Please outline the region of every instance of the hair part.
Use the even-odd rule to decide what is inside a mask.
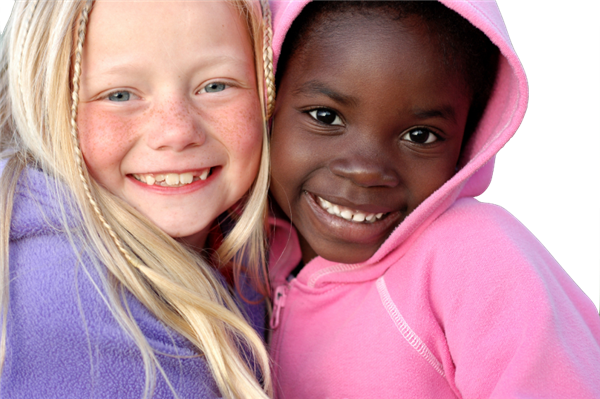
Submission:
[[[335,33],[336,27],[347,21],[349,16],[358,16],[376,19],[388,18],[394,21],[404,22],[413,16],[421,20],[442,54],[442,61],[448,72],[461,78],[467,87],[467,92],[471,99],[471,104],[466,123],[463,141],[463,149],[475,130],[484,112],[492,92],[497,74],[499,51],[486,35],[457,13],[436,1],[313,1],[307,5],[293,22],[285,37],[278,62],[276,76],[276,85],[278,86],[292,56],[303,56],[307,43],[315,38],[327,37]]]
[[[149,397],[155,385],[157,369],[164,377],[177,397],[152,348],[129,312],[125,292],[129,291],[157,317],[192,342],[206,359],[222,395],[228,398],[241,397],[264,398],[272,391],[268,357],[261,338],[248,324],[229,292],[215,275],[214,267],[198,254],[171,238],[129,205],[100,186],[90,177],[82,157],[77,134],[77,111],[81,58],[88,18],[94,0],[66,1],[30,1],[16,2],[1,42],[0,77],[0,158],[9,158],[0,180],[0,204],[5,211],[0,228],[1,296],[2,326],[0,342],[0,360],[3,364],[6,350],[9,274],[9,240],[11,217],[18,177],[28,165],[45,171],[52,195],[57,198],[63,229],[80,260],[79,265],[89,277],[83,258],[88,257],[102,279],[98,292],[107,302],[111,311],[125,332],[131,336],[141,353],[146,373],[144,395]],[[237,283],[241,272],[245,273],[264,296],[267,292],[264,233],[269,164],[266,122],[274,100],[270,21],[270,13],[266,0],[257,1],[229,0],[246,21],[254,49],[258,92],[263,105],[263,144],[259,172],[233,228],[219,249],[221,263],[233,262]],[[74,232],[67,223],[74,218],[82,228]],[[243,267],[242,256],[248,266]]]

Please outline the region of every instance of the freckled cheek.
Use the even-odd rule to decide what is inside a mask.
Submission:
[[[258,163],[262,144],[263,129],[262,124],[262,117],[258,100],[250,98],[245,101],[241,101],[232,106],[217,113],[211,116],[211,123],[214,129],[214,133],[218,140],[224,144],[232,157],[239,158]]]
[[[119,169],[121,162],[128,153],[134,142],[135,138],[133,133],[136,129],[133,121],[129,118],[125,118],[103,110],[93,104],[82,104],[79,109],[78,122],[80,146],[87,166],[96,180],[103,182],[110,177],[110,173]]]

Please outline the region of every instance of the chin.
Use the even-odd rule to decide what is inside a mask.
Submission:
[[[210,228],[210,225],[202,228],[186,229],[182,230],[180,226],[173,226],[172,224],[166,225],[162,225],[159,223],[155,223],[158,228],[171,237],[176,240],[183,243],[197,247],[204,247],[206,237]]]

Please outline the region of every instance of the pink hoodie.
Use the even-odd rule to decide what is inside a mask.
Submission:
[[[271,348],[277,398],[600,398],[600,319],[594,306],[534,236],[508,212],[494,205],[479,203],[474,197],[484,192],[491,181],[495,155],[517,130],[527,108],[528,92],[525,74],[512,46],[496,3],[490,0],[470,1],[442,0],[443,4],[456,11],[484,32],[501,51],[497,83],[485,114],[463,155],[464,165],[456,174],[409,215],[370,259],[361,264],[340,264],[317,257],[307,264],[297,277],[288,282],[288,277],[301,258],[296,234],[286,221],[272,219],[275,231],[271,257],[271,269],[274,292]],[[271,1],[274,19],[274,53],[277,60],[287,30],[308,1]]]

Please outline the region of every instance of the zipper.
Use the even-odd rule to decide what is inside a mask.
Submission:
[[[286,284],[277,287],[275,291],[274,298],[274,305],[273,312],[271,317],[270,324],[271,329],[277,329],[280,324],[282,308],[285,306],[288,290],[288,285]]]
[[[284,338],[280,335],[284,332],[280,331],[276,335],[275,330],[281,325],[282,317],[282,310],[285,305],[289,291],[289,281],[284,284],[279,286],[275,290],[273,298],[273,309],[270,321],[271,330],[270,331],[270,354],[272,357],[272,365],[277,365],[279,360],[281,342]],[[271,367],[273,380],[277,381],[279,369],[278,367]],[[280,395],[279,389],[274,386],[274,397],[277,399]]]

